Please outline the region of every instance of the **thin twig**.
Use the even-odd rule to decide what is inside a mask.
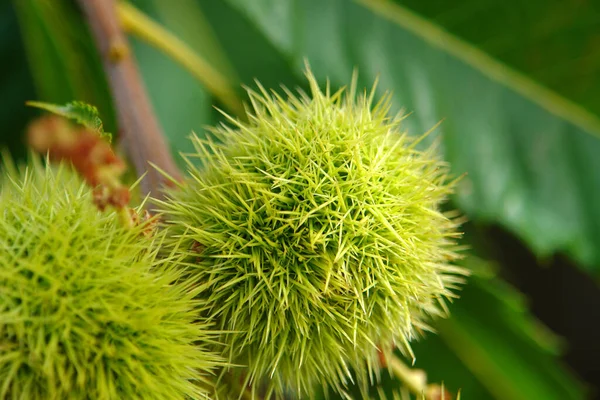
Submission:
[[[159,49],[183,66],[195,77],[218,99],[232,112],[239,117],[244,117],[244,107],[239,97],[226,78],[208,62],[201,57],[186,44],[170,32],[152,20],[127,2],[119,2],[117,6],[118,15],[125,30]]]
[[[115,0],[77,0],[86,17],[101,55],[108,80],[116,106],[121,132],[125,146],[139,176],[146,174],[141,183],[141,189],[144,195],[150,193],[157,198],[161,196],[160,188],[168,182],[166,178],[148,163],[152,163],[173,177],[178,178],[179,172],[172,158],[162,132],[149,101],[136,66],[117,16]]]

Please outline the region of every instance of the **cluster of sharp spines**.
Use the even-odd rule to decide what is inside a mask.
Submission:
[[[29,356],[20,363],[0,355],[0,395],[32,398],[144,398],[153,399],[214,398],[218,399],[241,398],[248,388],[266,398],[281,398],[290,393],[311,399],[316,385],[331,387],[347,398],[347,385],[357,382],[365,395],[368,383],[378,379],[381,356],[398,349],[411,356],[410,340],[429,329],[428,319],[448,313],[445,303],[462,282],[463,270],[451,264],[457,257],[457,215],[440,211],[455,182],[448,182],[448,166],[437,158],[436,148],[417,149],[424,136],[415,139],[399,129],[403,117],[390,117],[391,97],[388,93],[375,103],[376,91],[358,93],[356,74],[349,88],[332,92],[328,83],[323,92],[311,72],[307,73],[311,93],[269,92],[259,84],[257,91],[249,91],[248,123],[227,116],[229,123],[210,130],[205,138],[192,137],[195,152],[185,157],[190,175],[156,205],[164,211],[162,230],[147,238],[143,225],[124,228],[111,213],[100,214],[93,206],[89,189],[66,167],[47,168],[38,162],[23,174],[10,166],[0,181],[0,267],[0,313],[0,344]],[[88,315],[78,310],[62,324],[51,311],[41,323],[28,314],[46,295],[37,276],[57,274],[56,287],[78,297],[70,279],[81,287],[92,286],[89,296],[76,298],[96,311]],[[87,325],[87,338],[64,344],[59,334],[76,326],[79,316]],[[117,352],[124,357],[110,380],[103,369],[102,357],[114,357]],[[111,346],[98,348],[98,326],[106,336],[118,324],[122,336],[114,337]],[[25,330],[51,332],[33,339],[19,337]],[[9,320],[14,312],[32,325],[26,328]],[[38,356],[44,360],[43,368],[32,374],[33,363]],[[51,293],[44,309],[64,299]],[[77,357],[95,352],[94,362],[83,363]],[[12,304],[18,291],[22,306]],[[58,344],[69,350],[52,353]],[[126,331],[139,329],[132,337]],[[209,375],[217,371],[216,382]]]
[[[69,167],[48,168],[35,160],[24,173],[11,166],[3,176],[0,192],[0,347],[0,399],[104,399],[125,398],[168,399],[207,398],[210,388],[209,375],[223,361],[217,355],[208,351],[205,346],[216,341],[208,323],[197,322],[197,311],[203,307],[196,298],[198,291],[196,281],[181,282],[184,270],[178,264],[182,256],[174,252],[158,257],[159,246],[164,236],[146,237],[143,233],[144,226],[124,228],[113,213],[100,213],[91,201],[92,193]]]
[[[456,222],[437,210],[453,188],[447,182],[447,166],[436,158],[433,148],[421,152],[415,148],[418,141],[399,131],[400,118],[388,117],[391,97],[385,96],[373,106],[374,92],[357,94],[356,79],[348,91],[321,91],[312,75],[308,74],[312,94],[285,92],[287,98],[263,88],[249,94],[252,107],[246,124],[230,118],[230,123],[211,130],[207,138],[192,137],[196,153],[188,157],[189,178],[161,204],[172,235],[191,249],[188,256],[196,263],[195,271],[208,289],[209,316],[225,331],[222,341],[229,344],[225,354],[232,363],[247,365],[244,375],[247,382],[257,384],[267,378],[269,389],[280,395],[289,390],[309,397],[314,384],[333,385],[342,393],[354,369],[356,379],[362,383],[376,376],[378,350],[390,351],[395,345],[410,354],[409,341],[420,331],[428,329],[427,318],[445,313],[444,299],[453,296],[451,291],[460,281],[461,270],[448,264],[455,259]]]

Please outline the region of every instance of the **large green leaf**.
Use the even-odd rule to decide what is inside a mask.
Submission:
[[[255,76],[269,68],[271,72],[265,82],[274,86],[284,83],[294,85],[297,81],[285,59],[281,55],[259,31],[241,17],[233,12],[225,2],[186,0],[179,2],[175,8],[161,0],[146,1],[133,0],[132,4],[176,35],[229,80],[240,96],[244,96],[241,83],[252,85]],[[215,98],[187,71],[168,57],[131,34],[131,40],[136,58],[155,110],[173,150],[180,152],[187,152],[193,149],[191,142],[188,138],[192,130],[199,135],[203,134],[205,125],[211,125],[223,120],[220,114],[214,111]],[[223,107],[217,103],[217,107]]]
[[[426,131],[439,121],[445,120],[437,132],[442,134],[446,157],[457,174],[468,172],[456,197],[457,204],[474,220],[501,224],[525,240],[539,256],[549,256],[558,251],[567,253],[595,272],[600,265],[600,193],[600,180],[595,172],[600,170],[600,141],[597,135],[600,131],[600,124],[596,118],[509,70],[475,49],[438,29],[400,6],[385,0],[365,0],[358,2],[343,0],[318,1],[227,0],[260,30],[292,65],[297,74],[301,73],[305,56],[319,78],[329,77],[335,86],[348,83],[353,66],[359,68],[362,83],[369,86],[378,75],[381,89],[393,90],[395,107],[414,113],[406,122],[406,127],[415,134]],[[268,79],[273,72],[268,68],[255,76]],[[238,35],[239,47],[244,47],[244,35]]]
[[[265,36],[262,31],[263,27],[255,25],[254,21],[247,19],[226,1],[196,0],[201,7],[223,47],[226,56],[232,64],[242,83],[254,88],[254,80],[258,78],[265,87],[277,88],[281,85],[287,85],[292,87],[305,83],[303,77],[296,74],[288,54],[283,53],[273,41],[271,37]],[[279,24],[284,21],[270,21]],[[251,6],[254,2],[248,2],[247,5]]]
[[[520,70],[535,78],[546,86],[600,114],[600,52],[598,30],[598,17],[600,10],[600,3],[595,1],[529,0],[462,0],[458,2],[439,0],[396,0],[397,3],[402,4],[436,23],[452,33],[476,45],[487,53],[515,68]]]
[[[490,266],[472,258],[468,265],[475,273],[461,294],[461,298],[450,307],[451,318],[437,321],[435,326],[447,350],[453,353],[490,394],[489,398],[521,400],[538,399],[556,400],[585,399],[584,387],[571,376],[569,372],[555,363],[560,343],[553,335],[528,314],[523,297],[511,287],[497,279]],[[435,361],[427,347],[428,339],[414,350],[426,358],[420,361],[430,363],[417,364],[436,374],[436,378],[443,379],[449,387],[459,388],[462,384],[465,398],[486,398],[469,392],[474,389],[464,385],[465,379],[456,380],[453,373],[454,368],[447,364],[442,372],[434,366]],[[453,360],[442,353],[433,356]]]

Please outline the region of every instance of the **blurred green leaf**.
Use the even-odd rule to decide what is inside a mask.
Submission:
[[[270,70],[265,83],[276,86],[282,83],[295,86],[298,81],[280,52],[255,28],[225,2],[206,0],[186,0],[174,8],[160,0],[146,1],[134,0],[130,2],[175,34],[227,77],[239,92],[241,97],[245,97],[241,83],[252,85],[257,74]],[[192,131],[202,136],[206,125],[211,125],[223,120],[220,114],[214,111],[213,106],[215,99],[191,74],[159,51],[131,36],[133,49],[155,110],[173,150],[179,152],[188,152],[194,149],[189,138]]]
[[[226,1],[197,0],[218,38],[226,55],[233,66],[242,84],[255,88],[254,80],[258,79],[266,87],[277,88],[281,85],[294,87],[300,84],[304,85],[305,78],[297,74],[294,66],[289,57],[278,48],[271,37],[265,36],[261,29],[254,21],[247,18],[234,7]]]
[[[489,392],[493,398],[518,400],[541,399],[554,400],[585,399],[584,387],[565,369],[560,366],[556,357],[559,353],[560,343],[555,336],[529,315],[524,298],[511,287],[498,279],[487,266],[476,268],[470,267],[476,272],[461,294],[461,298],[451,307],[451,318],[438,321],[435,326],[445,345]],[[444,380],[449,387],[460,388],[460,381],[450,381],[451,377],[447,375]],[[469,394],[470,388],[463,387],[464,398],[483,398]],[[422,346],[414,351],[423,350],[428,338]],[[427,372],[435,367],[426,365]],[[454,370],[446,365],[445,372]],[[421,364],[417,358],[417,367]],[[445,358],[440,353],[438,358]]]
[[[329,77],[335,86],[348,83],[354,66],[359,68],[362,84],[369,87],[378,75],[381,88],[393,91],[396,108],[415,113],[406,120],[406,128],[415,135],[426,131],[441,120],[445,120],[437,132],[442,134],[446,157],[456,174],[468,173],[456,197],[457,203],[472,220],[499,223],[524,239],[539,256],[549,256],[558,251],[567,253],[592,271],[597,271],[600,264],[600,194],[600,182],[594,172],[600,170],[600,121],[574,105],[507,69],[476,49],[447,34],[404,8],[385,0],[364,0],[356,3],[343,0],[320,1],[227,0],[239,13],[229,17],[232,21],[241,15],[251,21],[293,67],[299,76],[306,56],[318,77]],[[268,80],[279,69],[275,67],[256,72],[256,78]],[[237,33],[238,47],[243,47],[245,34]],[[233,26],[221,16],[220,26]]]
[[[239,83],[239,79],[234,69],[226,55],[208,20],[205,16],[196,0],[179,0],[177,7],[173,7],[171,3],[158,0],[152,0],[157,12],[162,18],[164,22],[171,28],[173,33],[186,42],[200,55],[206,59],[210,59],[212,64],[231,82]]]
[[[92,104],[97,107],[109,131],[116,131],[116,124],[110,95],[101,63],[89,31],[73,1],[64,0],[14,0],[13,4],[17,13],[25,47],[31,68],[39,100],[52,103],[65,103],[76,100]]]
[[[24,154],[21,134],[29,118],[34,114],[33,110],[25,106],[25,101],[34,98],[35,94],[21,40],[19,28],[14,10],[10,2],[1,2],[0,7],[0,58],[2,62],[0,66],[0,122],[2,126],[0,133],[0,149],[8,148],[15,156]]]
[[[595,1],[532,0],[527,1],[515,0],[462,0],[458,2],[439,0],[422,1],[418,0],[395,0],[403,5],[428,18],[450,32],[474,44],[490,55],[507,64],[526,73],[550,88],[588,108],[596,114],[600,114],[600,33],[599,27],[600,3]]]
[[[193,131],[201,135],[205,126],[213,123],[215,118],[212,110],[213,98],[191,74],[158,50],[131,36],[133,50],[154,109],[173,152],[191,152],[193,148],[189,137]],[[208,25],[204,21],[201,11],[193,1],[183,1],[175,7],[169,6],[159,0],[151,1],[131,1],[135,6],[174,33],[190,46],[217,64],[224,74],[231,70],[223,56],[219,54],[219,48],[215,43]],[[234,77],[233,73],[229,72],[229,77]],[[180,157],[176,157],[177,162],[181,162]]]

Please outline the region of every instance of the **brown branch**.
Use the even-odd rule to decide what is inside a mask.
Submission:
[[[148,163],[152,163],[174,178],[179,179],[179,172],[172,158],[160,127],[153,111],[135,63],[117,17],[115,0],[77,0],[87,19],[103,61],[104,67],[115,103],[118,118],[124,144],[129,155],[139,176],[146,174],[141,184],[141,189],[144,194],[152,193],[156,198],[161,196],[161,187],[169,182],[163,175]]]

